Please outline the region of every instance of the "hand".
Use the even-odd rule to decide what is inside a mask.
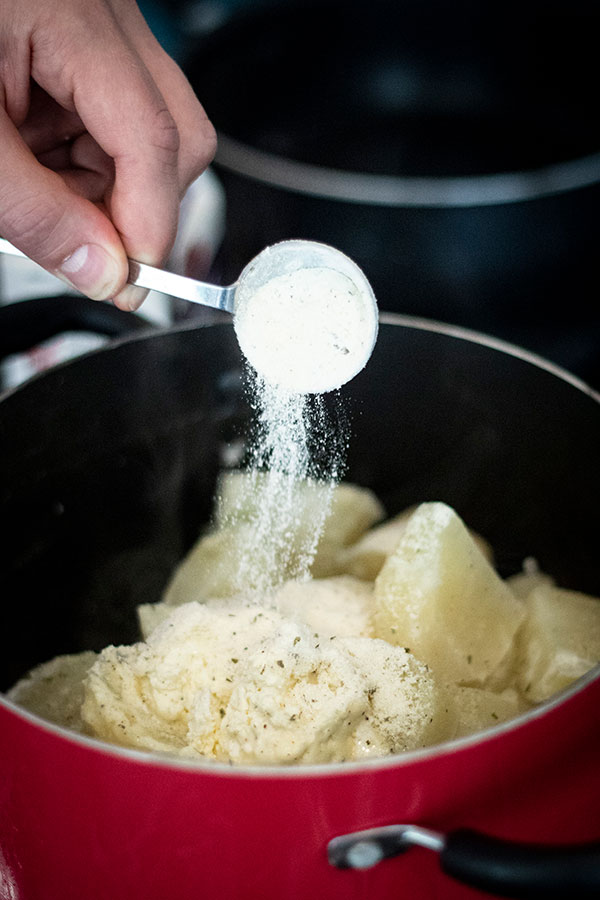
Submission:
[[[162,264],[175,237],[181,195],[212,159],[216,145],[215,132],[182,72],[155,40],[133,0],[0,0],[0,234],[44,267],[95,300],[111,298],[122,309],[136,309],[146,293],[126,284],[128,256],[148,264]]]

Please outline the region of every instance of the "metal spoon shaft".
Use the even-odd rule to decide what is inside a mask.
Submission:
[[[194,279],[176,274],[133,260],[129,260],[129,270],[128,283],[192,302],[233,313],[234,307],[234,296],[236,284],[226,287],[200,282]],[[0,238],[0,252],[11,255],[27,258],[25,254],[5,239]]]

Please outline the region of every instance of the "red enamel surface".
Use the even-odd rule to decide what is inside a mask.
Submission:
[[[326,860],[326,844],[334,835],[395,822],[413,822],[443,830],[469,825],[502,836],[548,843],[600,839],[600,677],[535,719],[488,738],[399,763],[352,768],[333,766],[328,774],[291,771],[280,776],[188,769],[150,760],[145,762],[69,740],[0,704],[0,899],[5,900],[195,900],[201,897],[277,900],[386,898],[418,900],[466,900],[479,895],[440,873],[435,854],[418,848],[365,872],[335,871]]]

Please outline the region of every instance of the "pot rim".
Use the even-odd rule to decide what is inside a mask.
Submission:
[[[520,359],[546,371],[567,382],[600,404],[600,392],[561,366],[536,353],[511,342],[477,330],[432,319],[379,310],[379,326],[390,325],[437,333],[453,338],[479,344]],[[225,313],[212,320],[199,325],[195,320],[169,326],[137,331],[111,339],[109,343],[86,352],[74,358],[63,360],[48,370],[38,372],[26,381],[0,394],[0,405],[11,396],[27,389],[29,385],[64,367],[77,366],[91,356],[108,353],[124,345],[201,329],[226,326],[233,329],[232,317]]]
[[[30,724],[66,741],[101,755],[160,769],[174,769],[203,776],[223,776],[247,779],[287,779],[350,776],[382,769],[388,770],[459,753],[477,745],[500,739],[506,734],[527,726],[531,722],[553,712],[596,681],[600,681],[600,662],[569,686],[526,712],[482,731],[426,747],[389,756],[335,763],[267,765],[239,765],[210,760],[181,758],[170,754],[124,747],[76,732],[51,722],[21,707],[0,692],[0,706]]]
[[[474,745],[498,739],[553,711],[600,679],[600,662],[569,686],[526,712],[485,730],[427,747],[390,756],[337,763],[282,765],[235,765],[209,760],[186,759],[157,752],[122,747],[64,728],[25,710],[0,691],[0,707],[33,725],[88,750],[134,763],[207,775],[247,778],[277,778],[336,777],[404,766],[467,750]],[[532,352],[506,341],[473,330],[428,319],[382,312],[379,317],[380,325],[391,325],[438,333],[453,338],[479,344],[521,359],[562,379],[600,403],[600,393],[561,367]],[[87,357],[107,352],[128,343],[147,340],[169,334],[228,324],[222,321],[204,324],[187,323],[175,328],[160,329],[118,338],[110,343],[74,359],[64,361],[53,369],[76,365]],[[30,383],[44,377],[46,373],[42,372],[29,381],[0,397],[0,401],[23,389]]]
[[[463,208],[516,203],[550,197],[597,184],[600,180],[600,152],[526,171],[511,171],[472,176],[425,177],[370,174],[303,163],[258,149],[219,131],[215,162],[226,170],[270,186],[326,200],[336,200],[376,206],[407,208]]]
[[[392,325],[432,332],[482,345],[522,360],[547,371],[581,391],[600,404],[600,392],[590,386],[580,378],[561,366],[536,353],[511,342],[491,335],[461,326],[446,323],[431,319],[381,311],[379,315],[379,325]]]

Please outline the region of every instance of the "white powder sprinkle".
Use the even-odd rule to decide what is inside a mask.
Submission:
[[[302,580],[308,577],[325,521],[330,511],[333,489],[343,472],[348,435],[342,404],[338,397],[330,410],[322,397],[291,393],[265,382],[249,369],[247,373],[247,389],[255,415],[254,426],[250,438],[248,469],[250,477],[243,482],[246,493],[239,496],[237,504],[229,511],[227,525],[234,526],[241,520],[251,521],[251,540],[237,560],[237,580],[239,592],[252,598],[259,594],[263,602],[289,578]]]

